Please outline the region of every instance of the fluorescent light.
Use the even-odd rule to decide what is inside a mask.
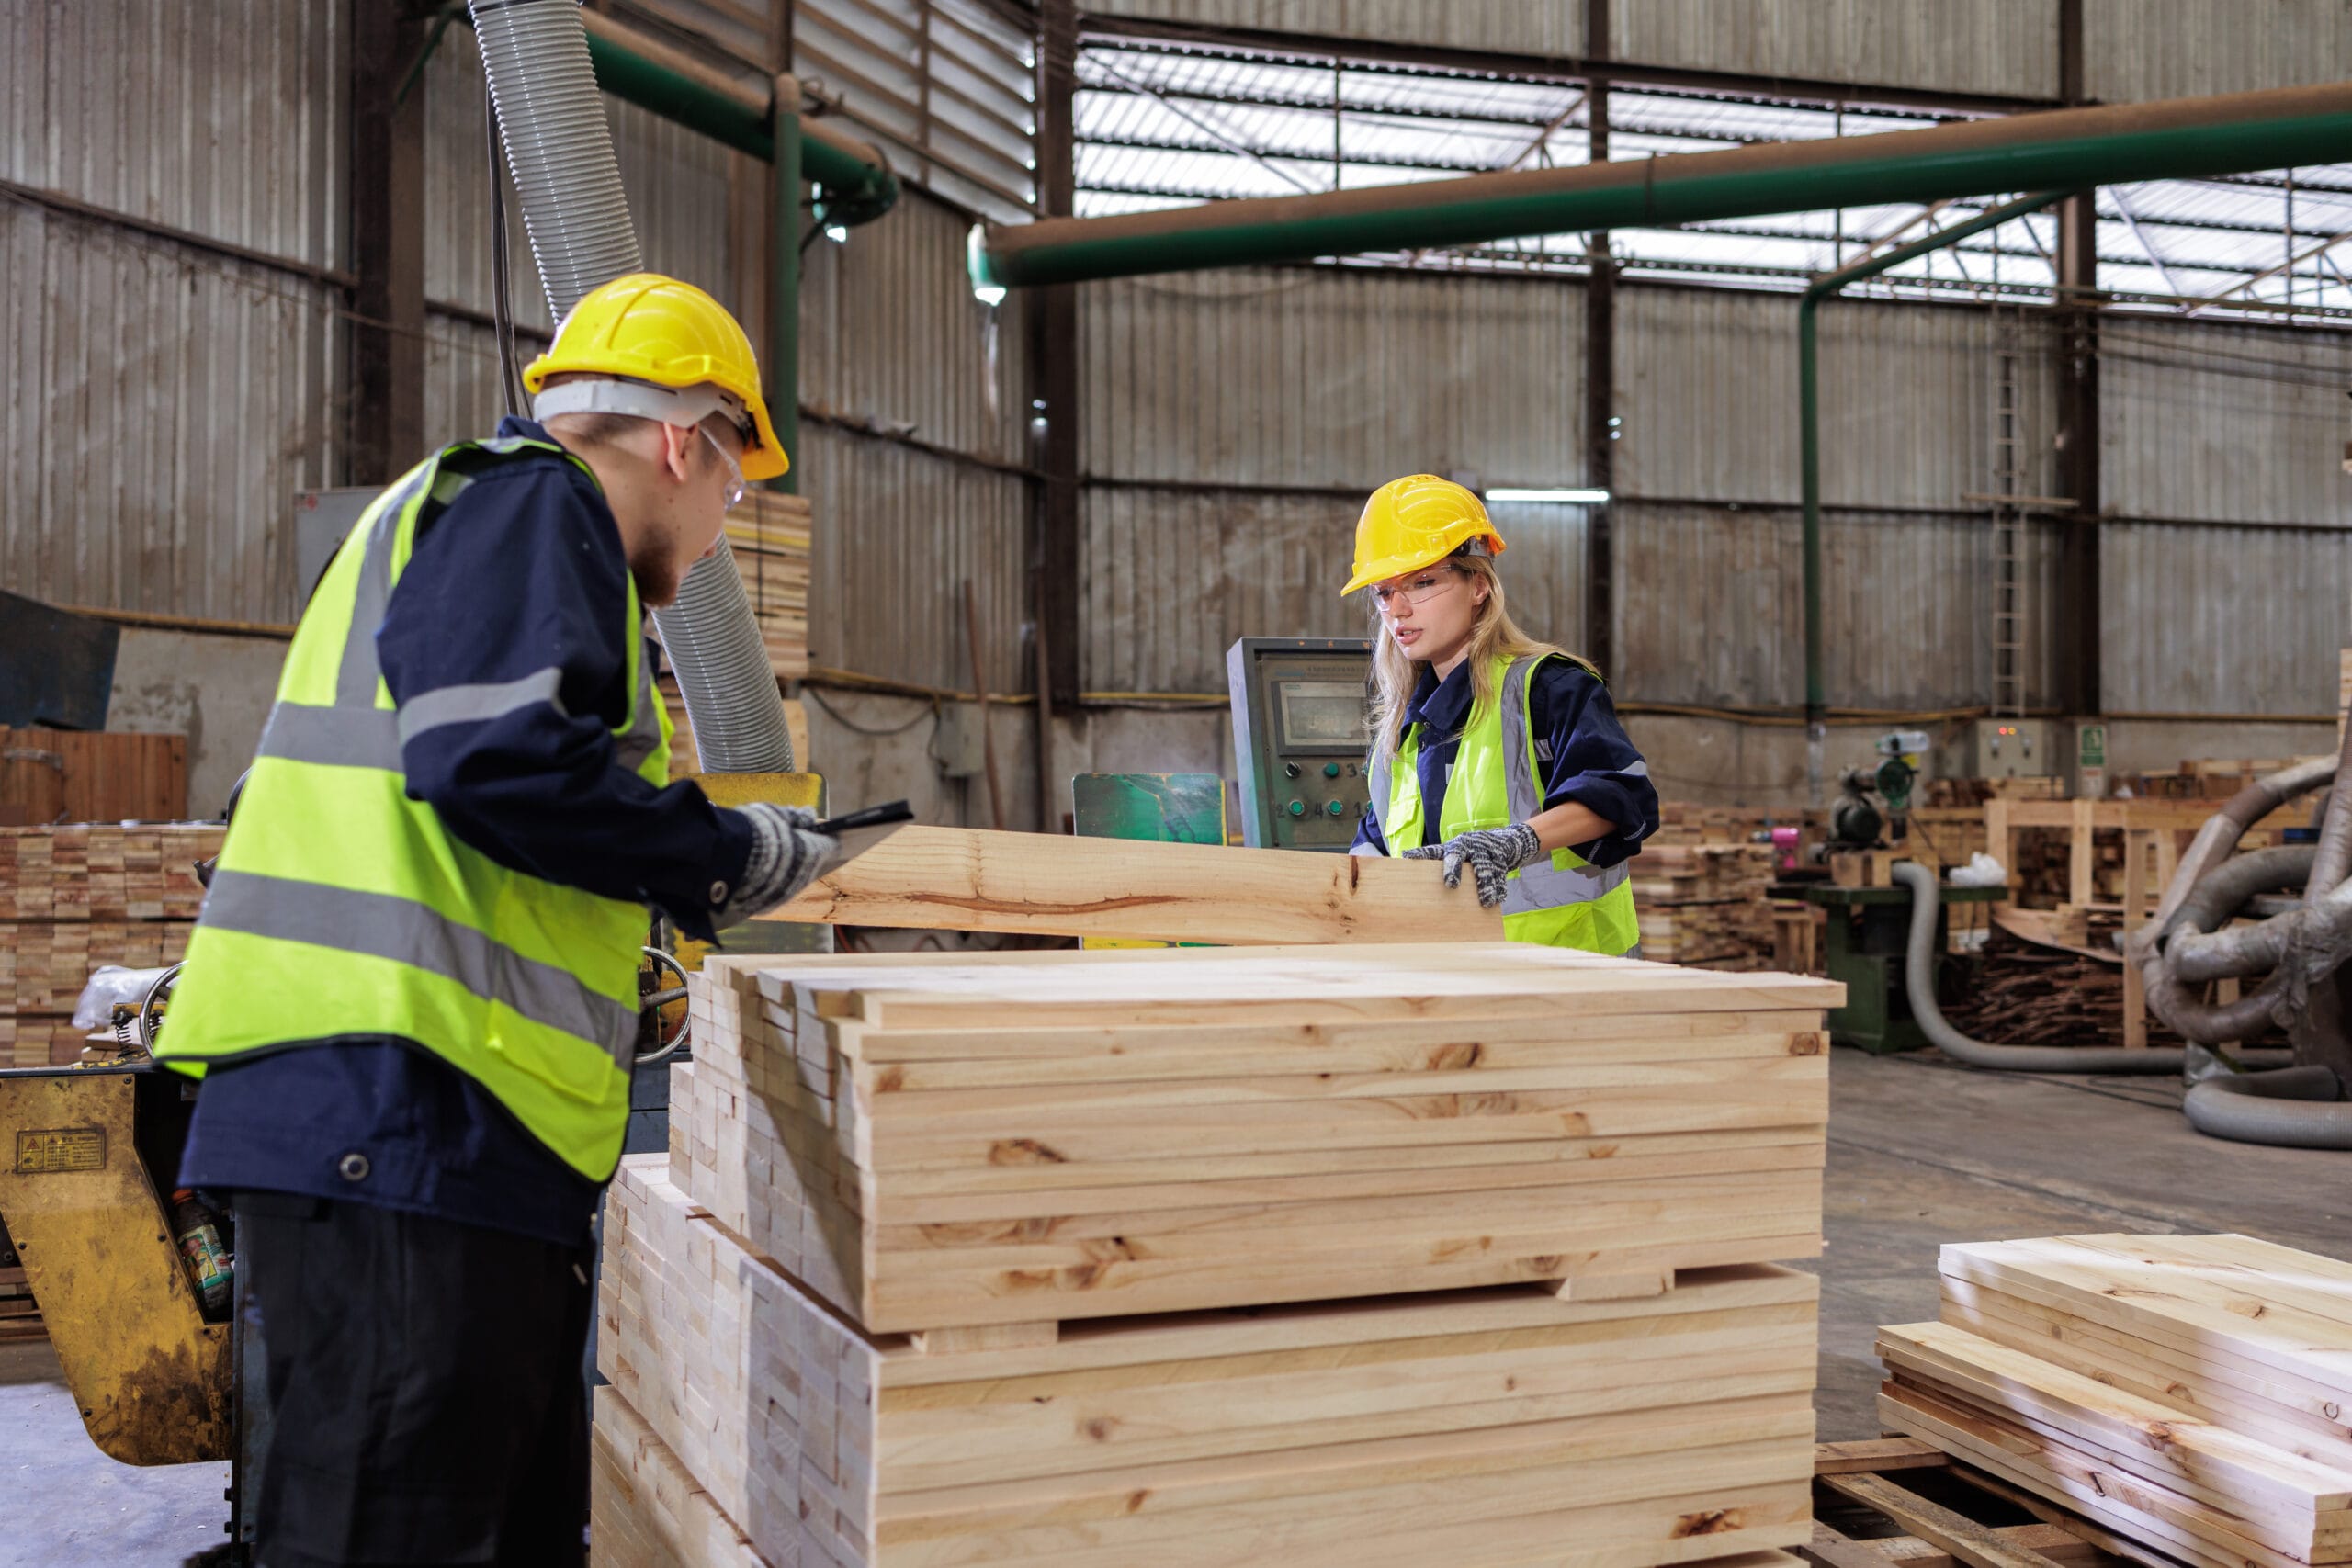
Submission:
[[[1611,492],[1604,489],[1519,489],[1495,488],[1484,492],[1488,502],[1540,502],[1575,504],[1603,504],[1611,501]]]
[[[1007,291],[1004,287],[990,285],[974,285],[973,293],[977,300],[985,306],[993,307],[1001,304],[1006,297]]]
[[[829,224],[823,230],[826,238],[836,244],[845,244],[849,236],[848,229],[845,225]]]

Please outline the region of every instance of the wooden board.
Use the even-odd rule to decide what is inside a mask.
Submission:
[[[1640,1301],[1569,1303],[1529,1287],[1091,1324],[1041,1344],[929,1354],[903,1337],[865,1335],[752,1250],[665,1179],[659,1156],[625,1159],[606,1216],[598,1362],[620,1397],[768,1562],[917,1568],[1006,1562],[1065,1568],[1208,1568],[1275,1562],[1309,1568],[1549,1564],[1639,1568],[1800,1543],[1808,1533],[1816,1282],[1793,1271],[1758,1266],[1688,1277],[1673,1292]]]
[[[1504,944],[1381,949],[1379,960],[1322,947],[1036,955],[710,960],[694,984],[695,1062],[673,1070],[672,1152],[676,1179],[727,1227],[871,1331],[908,1332],[1544,1280],[1594,1280],[1817,1254],[1827,1078],[1820,1007],[1838,987],[1793,976],[1708,974]]]
[[[0,726],[0,799],[23,805],[31,822],[170,822],[187,815],[187,739],[182,735],[105,731],[86,732]]]
[[[1105,840],[921,826],[910,826],[822,878],[803,895],[759,918],[855,925],[1239,944],[1359,942],[1495,941],[1501,936],[1500,913],[1481,908],[1471,887],[1446,888],[1437,863],[1268,850]]]

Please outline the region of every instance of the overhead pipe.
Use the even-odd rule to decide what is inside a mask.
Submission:
[[[1849,285],[1874,276],[1917,257],[2051,206],[2069,193],[2049,192],[2025,197],[1820,277],[1805,289],[1798,310],[1801,446],[1803,615],[1809,805],[1823,805],[1826,718],[1820,531],[1820,482],[1817,347],[1818,305]]]
[[[1188,270],[1307,261],[1325,256],[1460,245],[1532,235],[1678,224],[1838,208],[1916,203],[2018,189],[2077,189],[2156,178],[2220,175],[2352,160],[2352,83],[2025,114],[1883,135],[1770,143],[1712,152],[1510,172],[1292,197],[1232,200],[1159,211],[975,229],[969,264],[975,287],[1016,288]]]

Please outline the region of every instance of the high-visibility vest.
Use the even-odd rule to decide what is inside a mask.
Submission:
[[[1444,794],[1439,829],[1441,842],[1469,831],[1526,822],[1541,811],[1544,791],[1535,765],[1535,741],[1526,692],[1531,673],[1547,654],[1497,660],[1494,670],[1496,701],[1476,704],[1463,733]],[[1506,938],[1616,955],[1632,953],[1639,943],[1639,931],[1627,864],[1597,868],[1567,848],[1560,848],[1544,862],[1510,873],[1503,913]],[[1421,726],[1414,724],[1391,757],[1374,765],[1369,795],[1391,857],[1423,842],[1424,809],[1417,764]]]
[[[473,1078],[564,1163],[594,1181],[609,1179],[622,1149],[638,1028],[638,967],[650,926],[647,909],[506,868],[456,838],[430,806],[405,795],[403,739],[438,724],[485,718],[556,694],[561,672],[555,665],[512,682],[437,689],[396,710],[379,672],[374,637],[421,527],[491,466],[566,453],[547,442],[517,437],[455,444],[410,471],[367,509],[322,579],[292,641],[277,697],[194,931],[155,1050],[157,1060],[197,1077],[213,1062],[360,1035],[412,1041]],[[670,727],[644,655],[639,602],[631,581],[624,627],[631,704],[615,735],[620,764],[658,785],[667,784]]]

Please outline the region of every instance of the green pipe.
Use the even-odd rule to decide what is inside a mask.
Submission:
[[[600,89],[763,162],[776,163],[774,87],[723,89],[641,51],[598,13],[584,12],[590,56]],[[798,135],[800,175],[821,188],[825,220],[855,226],[881,217],[896,204],[901,187],[890,171],[827,137]]]
[[[1820,513],[1820,458],[1817,349],[1817,313],[1819,305],[1849,285],[1883,273],[1912,259],[2046,208],[2070,193],[2057,192],[2032,195],[1984,210],[1974,217],[1820,277],[1805,289],[1798,310],[1801,446],[1803,611],[1809,788],[1815,805],[1821,804],[1821,765],[1817,751],[1825,734],[1827,711],[1824,669]]]
[[[1674,224],[1846,207],[1916,203],[2002,190],[2076,188],[2155,178],[2233,173],[2352,160],[2352,83],[2168,102],[2052,111],[1884,135],[1767,144],[1724,151],[1293,197],[1227,201],[1153,212],[989,227],[974,237],[971,269],[975,286],[1006,288],[1472,243],[1521,236]]]
[[[775,110],[774,143],[785,155],[772,160],[774,178],[773,220],[770,239],[772,264],[768,305],[768,399],[770,417],[790,467],[771,484],[786,494],[798,493],[800,453],[798,435],[799,303],[802,267],[800,171],[806,167],[800,117],[782,104]]]

